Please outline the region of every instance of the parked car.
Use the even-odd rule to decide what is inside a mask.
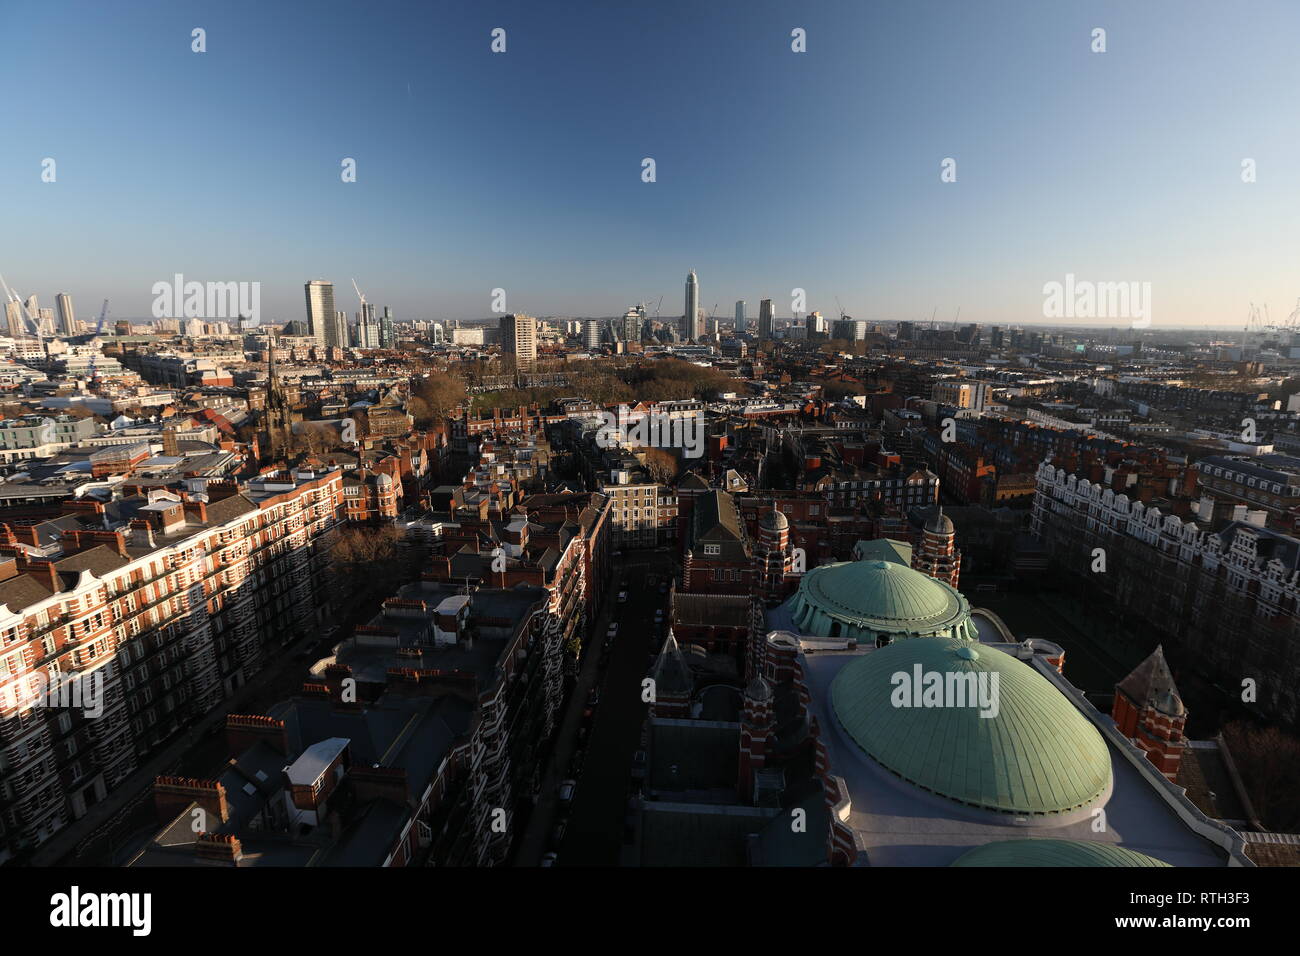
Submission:
[[[544,854],[541,859],[540,866],[543,867],[555,867],[558,858],[556,852],[551,851]]]
[[[577,781],[570,779],[561,782],[558,793],[559,799],[562,804],[569,804],[572,800],[576,789]]]
[[[611,638],[617,636],[619,624],[616,621],[609,626],[606,637]]]
[[[628,596],[628,591],[620,591],[618,598],[619,603],[626,603]]]
[[[662,609],[658,609],[655,613],[654,620],[656,624],[662,623],[664,617],[664,613]]]

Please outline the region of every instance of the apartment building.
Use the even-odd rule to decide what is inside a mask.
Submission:
[[[530,368],[536,363],[538,324],[536,318],[520,314],[513,314],[501,317],[499,326],[502,351],[514,357],[518,369]]]
[[[20,418],[0,420],[0,462],[6,463],[19,460],[44,458],[91,438],[96,432],[95,419],[64,415],[51,417],[32,415]]]
[[[326,577],[330,537],[342,514],[342,472],[334,469],[320,472],[267,473],[241,487],[230,481],[195,482],[192,489],[153,488],[115,501],[67,500],[60,518],[0,525],[0,859],[43,842],[108,794],[146,758],[254,676],[277,651],[328,620],[330,603]]]
[[[1214,500],[1203,497],[1190,517],[1171,513],[1172,502],[1147,504],[1045,462],[1039,469],[1031,529],[1050,551],[1053,569],[1099,607],[1113,608],[1117,623],[1161,643],[1172,665],[1195,671],[1211,682],[1238,694],[1248,678],[1258,694],[1256,706],[1264,715],[1294,726],[1300,723],[1300,661],[1292,651],[1300,636],[1300,539],[1265,528],[1266,512],[1234,504],[1226,523],[1218,518]],[[1096,571],[1099,554],[1105,558],[1104,573]]]
[[[1267,512],[1272,521],[1282,527],[1293,527],[1300,512],[1300,458],[1278,454],[1270,454],[1255,457],[1233,456],[1208,456],[1197,463],[1197,480],[1200,487],[1212,495]]]

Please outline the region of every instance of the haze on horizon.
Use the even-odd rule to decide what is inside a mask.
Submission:
[[[11,41],[0,67],[8,114],[0,171],[7,235],[0,272],[23,296],[71,292],[82,317],[110,298],[114,318],[149,317],[153,284],[181,272],[188,281],[259,281],[267,321],[304,318],[303,282],[332,279],[338,309],[357,310],[350,279],[400,319],[486,319],[494,287],[507,290],[507,308],[536,315],[609,316],[643,300],[664,319],[680,315],[687,270],[699,272],[701,306],[729,322],[735,300],[774,299],[778,316],[789,316],[791,289],[806,289],[808,309],[874,321],[960,322],[1110,328],[1124,321],[1045,319],[1042,286],[1071,274],[1096,282],[1150,282],[1154,330],[1199,326],[1240,329],[1252,301],[1283,322],[1300,296],[1300,132],[1294,122],[1300,75],[1292,47],[1300,10],[1282,1],[1236,7],[1208,2],[984,5],[738,2],[647,5],[488,3],[442,11],[406,3],[318,3],[309,17],[287,6],[150,1],[119,7],[81,0],[58,5],[10,5],[0,12],[0,29]],[[493,28],[507,30],[507,52],[490,52]],[[340,181],[343,158],[357,160],[357,182]],[[807,53],[791,52],[793,28],[807,31]],[[956,159],[957,182],[940,182],[941,162]],[[642,158],[655,158],[656,182],[641,182]],[[57,161],[57,182],[40,181],[44,158]],[[1106,53],[1089,49],[1095,27],[1106,29]],[[193,28],[205,29],[207,52],[191,52]],[[1242,182],[1243,159],[1256,163],[1257,182]]]

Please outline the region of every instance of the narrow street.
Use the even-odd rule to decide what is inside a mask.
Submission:
[[[616,605],[620,627],[611,652],[572,809],[558,853],[558,866],[617,866],[624,841],[625,822],[634,754],[642,748],[641,731],[648,707],[642,700],[642,682],[648,674],[652,635],[657,653],[664,629],[654,623],[655,610],[662,608],[667,616],[667,595],[660,594],[659,587],[673,567],[670,553],[633,553],[624,560],[615,578],[629,580],[627,603]],[[655,576],[655,584],[646,582],[649,575]]]
[[[667,598],[658,589],[674,571],[671,553],[630,552],[617,565],[575,688],[566,708],[552,760],[544,779],[542,792],[515,857],[515,866],[538,866],[546,852],[555,851],[557,865],[616,865],[623,838],[623,820],[634,752],[640,748],[640,730],[647,707],[640,699],[641,682],[648,672],[649,644],[655,609],[666,608]],[[599,688],[599,702],[594,708],[585,742],[578,739],[592,689]],[[569,807],[561,804],[558,790],[565,779],[577,779],[576,793]],[[602,645],[610,623],[617,620],[620,629],[602,666]],[[617,597],[624,579],[628,581],[628,602],[620,604]],[[562,820],[566,829],[557,850],[554,832]]]

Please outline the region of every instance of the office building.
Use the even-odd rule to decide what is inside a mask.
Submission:
[[[332,283],[326,280],[312,280],[305,284],[305,292],[308,324],[312,336],[322,345],[327,344],[327,334],[336,312],[334,305],[334,292]]]
[[[346,313],[341,311],[334,311],[333,319],[326,328],[324,344],[328,347],[347,347],[349,342]]]
[[[77,326],[71,296],[65,293],[58,293],[56,299],[59,322],[59,332],[67,337],[77,333]]]
[[[763,340],[769,340],[773,338],[774,332],[774,313],[771,299],[763,299],[760,303],[760,313],[758,321],[758,339]]]
[[[700,313],[698,280],[695,271],[691,270],[687,278],[685,286],[685,306],[682,331],[683,337],[691,341],[700,337],[699,313]]]

